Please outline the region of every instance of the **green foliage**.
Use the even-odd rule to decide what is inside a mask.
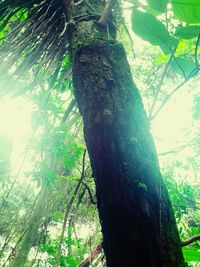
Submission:
[[[164,53],[169,54],[173,48],[177,45],[178,41],[171,36],[170,35],[163,24],[156,18],[153,15],[134,9],[132,13],[132,27],[135,33],[146,41],[150,42],[153,45],[158,45],[162,49]]]
[[[184,257],[187,262],[200,262],[200,250],[196,250],[187,248],[183,248],[183,253]]]
[[[200,24],[200,4],[199,0],[171,0],[173,11],[175,16],[181,21],[185,22],[189,24]]]
[[[189,58],[179,57],[175,57],[170,63],[171,66],[173,70],[177,73],[181,74],[185,73],[184,74],[185,77],[189,77],[193,71],[196,67],[196,63],[190,59]]]
[[[177,18],[181,21],[185,22],[189,24],[199,24],[200,22],[200,5],[199,0],[169,0],[149,0],[147,5],[154,9],[160,13],[162,13],[166,11],[166,7],[168,3],[171,3],[172,5],[172,9],[176,18]]]
[[[197,37],[199,33],[199,27],[197,26],[178,26],[176,29],[175,36],[176,36],[181,39],[191,39]]]
[[[199,1],[189,1],[185,0],[181,1],[171,1],[172,7],[174,12],[172,17],[166,15],[169,10],[168,1],[166,0],[159,1],[149,0],[148,5],[145,9],[146,12],[133,8],[132,15],[132,29],[139,37],[155,46],[159,46],[163,52],[167,55],[171,54],[172,60],[170,58],[170,63],[172,70],[179,74],[184,76],[184,78],[189,78],[198,73],[198,68],[197,64],[198,60],[199,26],[193,25],[199,23],[200,5]],[[181,23],[177,25],[173,22],[174,17],[176,19],[180,19]],[[195,55],[193,59],[187,56],[192,50]],[[186,25],[181,21],[189,23]],[[160,12],[161,16],[157,17]],[[161,13],[165,12],[165,16]],[[154,9],[157,12],[153,12]],[[195,46],[195,41],[196,43],[196,49]],[[192,39],[196,38],[196,40]]]
[[[46,162],[41,162],[36,164],[38,165],[35,170],[32,174],[33,180],[38,181],[36,182],[40,185],[42,184],[46,186],[44,187],[49,187],[53,184],[55,183],[57,176],[56,172],[51,168],[50,168]]]
[[[161,1],[153,0],[148,0],[148,5],[152,8],[159,12],[160,13],[161,13],[165,12],[167,4],[168,4],[168,0],[159,0]]]
[[[78,244],[76,239],[70,239],[72,240],[65,239],[63,250],[66,250],[67,253],[68,245],[73,246],[73,251],[76,251],[76,256],[70,255],[66,256],[62,255],[60,259],[60,267],[76,267],[84,256],[85,250],[83,247],[83,245],[79,240]],[[52,239],[54,240],[49,240],[46,244],[40,245],[40,251],[44,253],[45,251],[48,255],[48,259],[47,260],[50,265],[51,266],[55,266],[57,254],[57,250],[59,242],[59,239]]]
[[[191,171],[191,160],[186,161],[188,162],[175,161],[172,165],[167,167],[164,171],[164,176],[170,195],[172,202],[179,231],[180,239],[184,240],[193,236],[199,234],[200,231],[199,213],[200,194],[198,189],[190,185],[188,181],[194,167],[194,166]],[[199,261],[199,243],[197,242],[187,247],[184,247],[183,250],[184,257],[187,262],[194,262]],[[177,173],[185,173],[188,172],[189,176],[178,180]],[[194,159],[192,162],[193,165],[195,164]]]

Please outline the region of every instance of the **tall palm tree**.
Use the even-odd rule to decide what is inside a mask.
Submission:
[[[70,0],[2,0],[0,5],[1,29],[5,38],[2,42],[1,50],[8,67],[16,65],[15,75],[20,75],[32,67],[36,74],[42,70],[48,70],[55,79],[59,76],[59,70],[67,54],[70,54],[73,73],[74,94],[84,123],[84,133],[94,175],[96,186],[97,203],[103,236],[103,248],[105,252],[108,267],[127,267],[131,266],[152,267],[180,267],[185,266],[181,250],[177,228],[167,190],[161,175],[148,120],[146,116],[140,95],[133,81],[130,69],[123,46],[116,39],[115,13],[121,9],[119,1],[85,0],[76,1]]]

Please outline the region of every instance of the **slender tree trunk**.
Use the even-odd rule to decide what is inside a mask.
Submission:
[[[21,243],[18,244],[16,248],[17,251],[12,263],[11,262],[10,266],[15,267],[22,267],[26,266],[28,259],[28,255],[30,251],[38,237],[39,229],[40,226],[43,220],[46,218],[50,208],[49,205],[50,201],[51,193],[50,191],[46,191],[43,187],[40,193],[39,194],[39,198],[37,202],[36,206],[27,224],[28,225],[25,233],[23,237],[22,238]]]
[[[108,267],[180,267],[185,266],[181,250],[177,228],[167,190],[163,182],[149,125],[138,90],[133,82],[130,69],[123,46],[116,41],[109,30],[109,37],[107,27],[100,25],[89,16],[84,19],[80,19],[71,30],[70,40],[75,96],[83,118],[85,139],[89,154],[96,184],[96,190],[99,214],[103,235],[103,246],[106,256]],[[78,14],[84,7],[84,3],[78,6]],[[71,14],[76,14],[76,10],[72,8]]]

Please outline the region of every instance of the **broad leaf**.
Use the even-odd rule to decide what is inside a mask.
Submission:
[[[200,28],[197,26],[188,26],[182,27],[184,26],[180,26],[178,27],[177,28],[177,29],[175,33],[175,37],[176,36],[182,39],[191,39],[197,37],[199,33]]]
[[[169,32],[168,32],[163,24],[157,19],[152,15],[134,9],[132,13],[132,28],[135,33],[144,40],[147,41],[153,45],[158,45],[162,49],[165,54],[169,54],[171,52],[170,48],[174,47],[177,43],[178,41],[170,36]]]
[[[175,17],[176,17],[181,21],[183,21],[189,24],[200,24],[200,1],[198,0],[171,0],[172,6],[174,13]]]
[[[194,62],[191,60],[187,58],[180,57],[176,57],[176,58],[172,60],[170,64],[172,68],[175,72],[179,74],[183,74],[183,70],[186,76],[187,78],[195,68],[196,66],[195,62]]]
[[[152,8],[159,12],[160,13],[161,13],[165,12],[167,5],[167,3],[170,1],[166,0],[158,0],[160,1],[156,0],[148,0],[148,5]]]

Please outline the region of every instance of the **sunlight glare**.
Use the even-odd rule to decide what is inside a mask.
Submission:
[[[190,141],[193,137],[192,126],[192,114],[191,110],[193,102],[193,95],[184,88],[182,91],[181,91],[167,103],[163,110],[159,113],[153,122],[152,127],[153,133],[155,140],[157,146],[158,152],[164,152],[176,147],[183,145]]]
[[[192,127],[192,115],[191,111],[193,100],[193,95],[184,88],[174,97],[168,103],[155,119],[152,124],[152,131],[157,149],[158,154],[185,144],[193,138]],[[13,144],[12,149],[11,158],[10,158],[12,170],[15,174],[19,172],[22,164],[25,151],[30,141],[32,135],[31,122],[31,115],[34,108],[32,103],[22,96],[17,98],[7,98],[1,101],[0,102],[0,135],[4,136],[10,140]],[[181,160],[185,159],[194,152],[189,149],[186,149],[177,154],[177,157]],[[31,163],[26,160],[23,165],[23,170],[20,172],[31,171],[32,166]],[[160,159],[166,161],[165,156]]]
[[[33,106],[31,102],[24,98],[19,97],[17,98],[6,98],[0,101],[0,135],[8,139],[12,144],[12,151],[10,159],[11,167],[12,170],[15,174],[19,170],[25,149],[27,145],[28,140],[31,135],[31,114],[33,110]],[[26,163],[22,170],[27,169],[29,164]]]

